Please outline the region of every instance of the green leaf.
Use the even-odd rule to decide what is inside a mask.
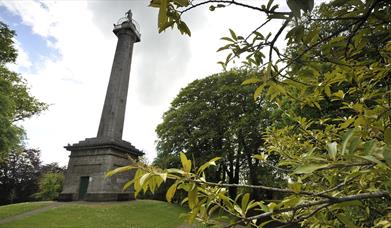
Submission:
[[[312,11],[312,10],[314,6],[314,0],[306,0],[305,4],[306,2],[306,9],[304,10],[308,11]]]
[[[167,173],[158,173],[158,174],[162,179],[165,183],[166,180],[167,178]]]
[[[109,177],[114,175],[118,173],[122,173],[130,170],[136,168],[136,167],[130,165],[128,166],[120,167],[110,171],[106,173],[106,177]]]
[[[190,1],[189,3],[189,0],[175,0],[173,1],[182,7],[185,7],[189,5]]]
[[[343,99],[345,95],[345,93],[341,90],[336,91],[338,92],[333,93],[333,96],[337,97],[341,99]]]
[[[383,150],[383,156],[387,164],[387,165],[391,167],[391,146],[385,146]]]
[[[272,64],[270,61],[267,65],[266,72],[265,71],[265,76],[268,78],[272,78]]]
[[[176,22],[174,21],[169,21],[167,22],[163,25],[160,26],[159,31],[160,32],[164,31],[166,28],[173,26],[173,24]]]
[[[391,146],[391,128],[387,128],[386,130],[385,128],[384,135],[384,141],[387,145]]]
[[[151,175],[150,173],[146,173],[140,178],[139,182],[141,187],[142,186],[143,186],[145,182]]]
[[[189,28],[188,27],[185,22],[181,21],[178,21],[177,24],[178,28],[182,34],[188,34],[186,35],[191,36],[191,32]]]
[[[286,208],[289,207],[293,207],[297,205],[301,200],[301,197],[300,197],[296,195],[292,195],[294,196],[287,197],[280,203],[279,204],[280,207],[283,206]]]
[[[219,52],[227,49],[233,44],[228,44],[224,46],[219,48],[216,52]]]
[[[256,89],[253,96],[255,101],[261,94],[265,86],[265,84],[263,84],[258,87]]]
[[[182,164],[183,170],[184,171],[188,173],[191,171],[191,161],[187,159],[186,155],[182,152],[180,154],[180,159]]]
[[[212,165],[212,166],[216,166],[216,163],[215,162],[220,159],[222,158],[220,157],[216,157],[214,158],[209,161],[205,163],[201,166],[200,167],[197,172],[200,173],[201,173],[207,168]]]
[[[151,0],[149,6],[152,7],[156,8],[160,8],[161,0]]]
[[[247,193],[243,195],[241,203],[241,207],[242,211],[246,211],[250,197],[250,195],[251,194]]]
[[[346,225],[346,227],[352,228],[356,228],[357,227],[353,222],[350,217],[344,214],[340,213],[341,214],[336,214],[336,215],[338,219],[339,220]]]
[[[347,151],[347,147],[349,140],[353,137],[354,131],[354,129],[352,129],[348,130],[344,135],[343,138],[342,147],[341,154],[344,155]]]
[[[372,153],[372,152],[375,147],[375,141],[373,140],[371,140],[364,143],[364,154],[368,155]]]
[[[234,210],[240,214],[242,216],[244,216],[242,209],[237,205],[235,203],[234,208]]]
[[[378,166],[379,164],[379,167],[387,168],[388,167],[383,164],[385,163],[383,163],[373,156],[371,155],[367,155],[365,156],[357,156],[359,157],[367,160],[377,164]]]
[[[267,206],[269,209],[269,211],[274,211],[275,208],[278,208],[278,205],[274,202],[272,202],[267,205]]]
[[[235,33],[232,29],[229,29],[232,39],[236,41],[237,39],[237,37]]]
[[[129,181],[123,186],[123,191],[127,190],[133,183],[134,185],[134,179]]]
[[[267,4],[266,9],[268,9],[269,10],[273,3],[273,0],[269,0]]]
[[[166,198],[168,202],[172,202],[171,201],[174,196],[179,182],[175,182],[175,183],[171,185],[169,189],[167,190],[166,194]]]
[[[301,166],[295,169],[294,173],[297,174],[308,174],[313,172],[319,169],[323,168],[328,167],[328,164],[306,164],[308,165]]]
[[[331,97],[331,91],[329,86],[325,86],[324,88],[325,94],[329,97]]]
[[[344,122],[340,124],[340,128],[343,129],[345,129],[349,127],[355,120],[355,118],[353,117],[348,118],[345,122]]]
[[[293,192],[297,194],[300,193],[302,185],[301,183],[297,182],[289,184],[288,185],[291,190],[293,190]]]
[[[287,2],[288,6],[294,15],[294,16],[299,17],[300,17],[300,5],[297,3],[300,1],[294,0],[287,0]]]
[[[232,42],[233,42],[235,41],[228,37],[223,37],[219,39]]]
[[[261,161],[266,161],[268,156],[267,154],[263,153],[259,154],[257,154],[252,157],[256,159],[257,159]]]
[[[197,196],[198,191],[197,186],[193,185],[192,189],[188,192],[188,204],[190,209],[193,209],[197,204],[198,203]]]
[[[181,174],[182,175],[186,173],[182,170],[174,168],[171,168],[166,170],[168,171],[166,172],[170,173],[174,173]]]
[[[267,212],[271,211],[270,210],[269,207],[265,205],[263,201],[259,201],[261,202],[258,202],[258,204],[262,211]]]
[[[160,28],[164,26],[168,21],[167,11],[168,7],[168,1],[170,0],[160,0],[160,5],[158,17],[158,27]]]
[[[232,55],[232,54],[233,53],[229,53],[226,58],[225,63],[226,66],[231,59]]]
[[[233,200],[225,195],[223,194],[225,193],[220,192],[218,195],[218,196],[222,201],[223,199],[224,204],[229,207],[233,207],[232,201]]]
[[[214,205],[210,210],[209,208],[208,215],[211,216],[212,216],[215,211],[221,207],[218,205]]]
[[[262,81],[258,78],[248,78],[250,79],[245,79],[247,80],[243,81],[241,85],[246,85],[253,84],[261,82]]]

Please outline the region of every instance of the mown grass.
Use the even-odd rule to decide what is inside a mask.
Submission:
[[[115,203],[66,203],[55,208],[52,208],[47,211],[5,224],[1,224],[0,227],[5,227],[9,228],[16,227],[99,227],[107,227],[148,228],[150,227],[169,228],[177,227],[185,222],[179,217],[181,213],[186,213],[186,209],[176,205],[158,201],[146,200],[138,200],[129,202]]]
[[[49,205],[54,202],[48,201],[44,201],[46,202],[30,202],[20,203],[2,206],[0,206],[0,219],[2,219],[8,217],[13,216],[27,212],[32,210],[37,209],[48,206]]]

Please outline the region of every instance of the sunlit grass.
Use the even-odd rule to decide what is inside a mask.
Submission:
[[[111,203],[66,203],[58,207],[49,209],[49,210],[20,220],[0,225],[0,227],[128,227],[168,227],[177,227],[185,221],[179,217],[181,213],[186,213],[186,209],[174,204],[164,202],[148,200],[136,200],[138,201],[123,202],[119,203],[115,202]]]
[[[44,201],[46,202],[30,202],[20,203],[2,206],[0,206],[0,219],[6,218],[7,217],[14,216],[20,214],[36,209],[48,206],[49,205],[54,202],[48,201]]]

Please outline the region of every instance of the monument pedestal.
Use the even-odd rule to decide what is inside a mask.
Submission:
[[[121,140],[110,138],[90,138],[75,144],[64,147],[71,152],[63,190],[59,197],[59,201],[72,201],[76,200],[97,201],[116,201],[129,200],[134,198],[133,188],[124,191],[122,190],[125,183],[132,178],[133,173],[129,172],[118,174],[111,177],[105,177],[106,173],[113,169],[131,164],[131,159],[136,160],[142,153],[128,142]]]

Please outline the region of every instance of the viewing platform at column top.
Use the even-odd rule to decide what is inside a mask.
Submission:
[[[130,9],[126,14],[126,17],[124,17],[120,18],[114,26],[113,32],[116,34],[121,30],[124,29],[130,29],[135,35],[137,39],[136,38],[136,42],[139,42],[141,39],[140,27],[138,23],[133,19],[132,18],[132,14]]]

